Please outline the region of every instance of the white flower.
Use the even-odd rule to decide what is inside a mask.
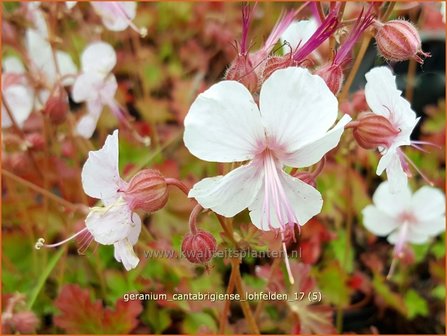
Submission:
[[[371,70],[365,75],[367,82],[365,89],[365,94],[367,102],[373,113],[380,115],[388,119],[393,127],[399,132],[387,148],[383,147],[378,148],[383,157],[380,160],[376,171],[377,175],[381,175],[385,169],[390,183],[391,191],[396,192],[404,188],[407,183],[407,174],[408,166],[405,161],[405,156],[399,147],[411,144],[410,136],[419,119],[411,108],[410,103],[401,96],[401,91],[396,88],[395,77],[387,67],[378,67]]]
[[[308,20],[297,20],[291,23],[287,29],[283,33],[280,38],[281,43],[287,42],[291,46],[285,45],[283,47],[283,53],[289,53],[291,47],[294,52],[298,47],[302,47],[310,38],[314,34],[318,27],[318,23],[313,17]]]
[[[116,64],[116,55],[114,49],[108,44],[104,42],[94,42],[87,47],[83,52],[81,56],[81,63],[82,73],[77,77],[72,89],[72,97],[75,102],[86,102],[88,113],[81,118],[76,129],[78,134],[86,138],[90,138],[93,133],[104,106],[108,106],[111,110],[118,118],[122,118],[122,112],[114,97],[117,90],[117,82],[115,77],[111,72]]]
[[[19,59],[15,57],[8,57],[3,60],[2,87],[3,97],[18,126],[21,127],[28,118],[33,109],[34,101],[34,91],[27,81],[23,65]],[[12,126],[12,122],[6,110],[6,108],[3,101],[2,104],[2,128],[6,128]]]
[[[119,154],[118,143],[118,130],[115,130],[113,134],[108,136],[102,149],[89,152],[89,156],[82,170],[82,182],[85,193],[94,198],[101,199],[105,207],[93,207],[86,219],[86,226],[88,230],[93,236],[94,240],[103,245],[114,245],[116,260],[123,263],[124,267],[128,270],[135,268],[139,262],[139,258],[134,254],[133,247],[137,242],[141,229],[141,220],[139,216],[131,211],[129,207],[120,194],[120,190],[126,187],[126,183],[120,178],[118,167],[118,158]]]
[[[214,85],[199,96],[192,105],[185,119],[184,143],[191,153],[202,160],[217,162],[237,162],[250,161],[225,175],[204,179],[196,184],[188,195],[195,198],[204,208],[209,208],[221,215],[231,217],[248,207],[252,222],[261,230],[279,229],[282,233],[287,225],[299,224],[303,225],[312,217],[320,212],[322,205],[321,195],[316,189],[283,171],[284,166],[305,167],[315,164],[330,150],[337,145],[346,124],[350,121],[350,116],[344,116],[335,127],[327,131],[336,122],[338,102],[322,79],[303,68],[287,68],[273,73],[261,88],[259,108],[246,88],[237,81],[223,81]]]
[[[413,194],[407,185],[398,193],[391,193],[389,182],[383,182],[377,189],[373,196],[373,205],[369,205],[363,209],[363,221],[365,226],[369,231],[378,236],[387,236],[388,242],[395,245],[395,255],[399,257],[406,242],[417,244],[421,244],[426,242],[432,237],[436,236],[445,230],[445,195],[441,190],[431,187],[425,186],[421,188]]]

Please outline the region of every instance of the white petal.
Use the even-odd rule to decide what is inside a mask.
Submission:
[[[10,73],[23,74],[25,73],[25,69],[23,65],[23,64],[19,58],[12,56],[8,56],[10,57],[5,57],[2,62],[3,69],[3,73]]]
[[[341,136],[344,130],[344,126],[352,119],[349,115],[344,115],[342,119],[336,124],[337,125],[320,138],[313,141],[307,144],[305,144],[300,148],[294,152],[288,154],[284,159],[284,164],[294,167],[306,167],[312,165],[321,160],[321,159],[325,154],[338,145]]]
[[[261,169],[257,167],[253,162],[235,169],[226,175],[209,178],[206,178],[194,185],[188,196],[193,197],[206,209],[211,209],[221,215],[228,217],[232,217],[246,208],[252,203],[261,185],[263,178],[263,173]]]
[[[83,167],[81,175],[83,187],[86,194],[94,198],[105,200],[112,199],[116,197],[118,191],[123,183],[119,175],[118,164],[118,157],[119,153],[118,142],[118,130],[115,130],[112,135],[108,136],[102,149],[95,151],[90,151],[88,158]]]
[[[446,230],[445,224],[446,224],[445,216],[440,216],[438,217],[433,217],[432,219],[423,221],[419,221],[416,223],[411,223],[410,230],[413,236],[417,235],[421,235],[433,237],[440,234]]]
[[[59,50],[57,51],[56,52],[56,59],[58,66],[60,76],[65,78],[62,81],[62,85],[67,86],[73,84],[75,78],[71,77],[64,77],[68,75],[69,75],[73,76],[77,74],[77,68],[73,61],[71,57],[68,53]]]
[[[397,193],[393,193],[390,189],[390,182],[382,182],[378,187],[374,193],[373,197],[373,201],[377,208],[381,211],[387,214],[392,217],[397,217],[401,213],[411,208],[411,191],[408,186],[404,187],[401,191]]]
[[[76,134],[86,139],[87,139],[91,138],[96,128],[98,120],[98,118],[90,114],[86,114],[80,118],[76,126]]]
[[[118,88],[117,80],[116,80],[115,76],[111,75],[109,75],[101,84],[99,91],[101,99],[101,101],[105,104],[114,101],[114,97]]]
[[[406,174],[403,169],[401,162],[398,155],[393,155],[391,161],[387,167],[386,170],[388,181],[391,183],[389,188],[391,193],[397,193],[404,189],[407,185],[408,178]]]
[[[91,3],[97,13],[101,16],[104,26],[108,29],[114,31],[122,31],[126,29],[134,18],[136,14],[136,2],[120,2],[98,1],[93,1]]]
[[[304,145],[321,138],[334,123],[337,117],[338,102],[321,77],[310,73],[307,69],[294,67],[275,71],[263,84],[260,94],[260,109],[267,136],[279,146],[289,153],[297,150]]]
[[[299,225],[303,225],[310,219],[321,211],[323,202],[321,194],[316,189],[302,181],[287,174],[281,170],[279,177],[285,192],[288,202],[292,208]],[[269,231],[267,214],[263,212],[263,206],[265,195],[265,189],[264,184],[261,187],[259,192],[253,202],[249,207],[252,223],[260,229],[265,231]],[[274,209],[274,204],[271,204],[270,209],[270,222],[272,227],[278,229],[288,223],[279,223],[276,213]]]
[[[424,186],[414,193],[412,200],[412,206],[413,212],[420,221],[429,221],[432,219],[436,219],[439,217],[443,217],[445,213],[445,195],[440,189]]]
[[[139,259],[134,252],[132,244],[130,243],[128,239],[123,239],[125,240],[121,240],[114,244],[114,255],[115,259],[119,262],[122,262],[124,267],[128,271],[135,268],[138,264],[139,263]]]
[[[428,241],[430,237],[427,235],[423,234],[419,234],[409,230],[407,234],[406,239],[405,241],[410,243],[417,244],[422,244],[428,242]],[[396,230],[390,234],[387,239],[389,243],[394,245],[398,242],[399,238],[400,232],[399,230]]]
[[[249,91],[241,83],[234,81],[223,81],[212,86],[197,97],[184,120],[185,129],[184,136],[184,143],[191,153],[202,160],[218,162],[232,162],[249,160],[254,157],[255,151],[259,143],[263,144],[265,136],[258,108]]]
[[[385,236],[391,233],[395,229],[400,225],[393,217],[386,213],[380,210],[376,207],[372,205],[369,205],[362,210],[363,218],[363,223],[367,230],[374,234],[378,236]]]
[[[77,2],[78,1],[65,1],[65,4],[68,10],[72,10],[71,9],[76,6]]]
[[[40,75],[44,76],[46,81],[50,85],[54,84],[56,79],[56,70],[51,47],[49,43],[46,38],[45,38],[34,29],[28,29],[26,32],[26,44],[28,55],[31,59],[33,72],[38,76]]]
[[[72,99],[76,102],[81,102],[91,100],[95,100],[100,98],[100,90],[103,85],[104,81],[104,77],[94,72],[90,73],[85,73],[78,76],[75,81],[72,88]]]
[[[82,69],[84,73],[88,73],[95,72],[101,74],[104,78],[113,69],[116,64],[116,54],[113,48],[110,44],[104,42],[99,41],[90,44],[83,52],[81,56],[81,63]]]
[[[33,109],[34,95],[32,89],[24,85],[13,85],[3,88],[4,97],[6,101],[6,103],[19,127],[21,127],[26,120],[27,120]],[[2,128],[9,127],[12,125],[12,122],[7,114],[6,109],[2,103]]]
[[[139,236],[141,232],[141,227],[142,225],[140,216],[136,213],[133,213],[132,216],[132,224],[131,229],[127,238],[132,245],[134,245],[137,243]]]
[[[284,43],[286,40],[291,46],[283,45],[283,54],[290,52],[290,47],[294,50],[299,46],[303,46],[309,39],[317,29],[318,25],[317,21],[313,18],[307,20],[293,21],[280,37],[281,43]]]
[[[132,214],[126,203],[121,198],[114,203],[106,207],[96,207],[92,208],[85,221],[87,228],[97,242],[104,245],[110,245],[127,238],[133,224],[132,221]]]

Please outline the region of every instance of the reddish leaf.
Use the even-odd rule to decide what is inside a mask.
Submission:
[[[103,324],[105,333],[109,333],[124,334],[128,333],[134,329],[138,325],[138,321],[137,317],[142,311],[142,306],[140,301],[130,301],[126,302],[122,299],[119,299],[116,304],[115,310],[107,309],[104,314],[104,319]]]

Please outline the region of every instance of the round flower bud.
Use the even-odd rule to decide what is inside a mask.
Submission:
[[[374,149],[381,146],[388,148],[394,139],[399,133],[400,131],[393,126],[387,118],[370,112],[362,112],[357,119],[358,124],[353,131],[353,135],[358,144],[363,148],[368,149]]]
[[[248,88],[249,92],[255,92],[258,87],[258,77],[254,69],[248,56],[238,55],[232,63],[228,69],[225,75],[225,80],[234,80],[238,81]]]
[[[377,33],[375,37],[380,54],[386,59],[392,61],[404,61],[410,59],[414,59],[419,63],[423,64],[423,59],[420,57],[430,57],[430,53],[424,53],[421,48],[421,40],[418,31],[410,22],[403,20],[392,20],[385,23],[376,22]]]
[[[54,90],[48,99],[45,105],[44,109],[44,113],[46,113],[55,124],[60,124],[65,121],[66,115],[68,111],[69,106],[68,105],[68,96],[64,88],[60,85],[57,85]]]
[[[13,314],[11,321],[12,324],[15,330],[16,331],[22,334],[30,334],[35,332],[37,327],[39,323],[38,319],[34,313],[29,311],[22,311],[24,312],[19,312],[15,314]]]
[[[211,233],[204,231],[198,231],[195,233],[190,233],[186,234],[183,240],[181,248],[183,254],[191,263],[202,264],[207,262],[211,259],[217,248],[216,240]]]
[[[167,184],[164,177],[160,173],[159,171],[151,169],[144,169],[136,174],[130,181],[127,186],[123,191],[124,195],[123,196],[132,211],[137,210],[142,210],[148,212],[154,212],[164,207],[168,199],[168,193]]]
[[[316,70],[316,74],[320,76],[326,83],[328,87],[334,95],[338,94],[341,88],[343,82],[344,76],[343,71],[341,66],[337,64],[328,64]]]

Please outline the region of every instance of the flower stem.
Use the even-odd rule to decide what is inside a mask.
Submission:
[[[193,209],[190,215],[189,220],[189,226],[190,230],[193,235],[196,235],[198,231],[196,223],[197,219],[197,217],[203,209],[203,207],[199,204],[197,204]]]
[[[230,305],[231,300],[225,300],[224,307],[220,317],[219,328],[219,334],[224,334],[225,332],[225,328],[228,318],[229,311]],[[232,269],[230,276],[226,293],[230,294],[234,291],[235,283],[235,272],[233,268]]]
[[[232,270],[235,274],[235,282],[236,288],[241,297],[240,304],[249,327],[250,333],[255,334],[260,334],[260,333],[253,315],[250,307],[248,301],[245,300],[245,292],[243,286],[239,267],[239,263],[240,263],[238,259],[232,259],[231,262],[232,266]]]
[[[170,185],[175,186],[179,189],[187,196],[188,196],[189,192],[189,188],[181,181],[175,178],[166,178],[165,181],[167,185]]]

